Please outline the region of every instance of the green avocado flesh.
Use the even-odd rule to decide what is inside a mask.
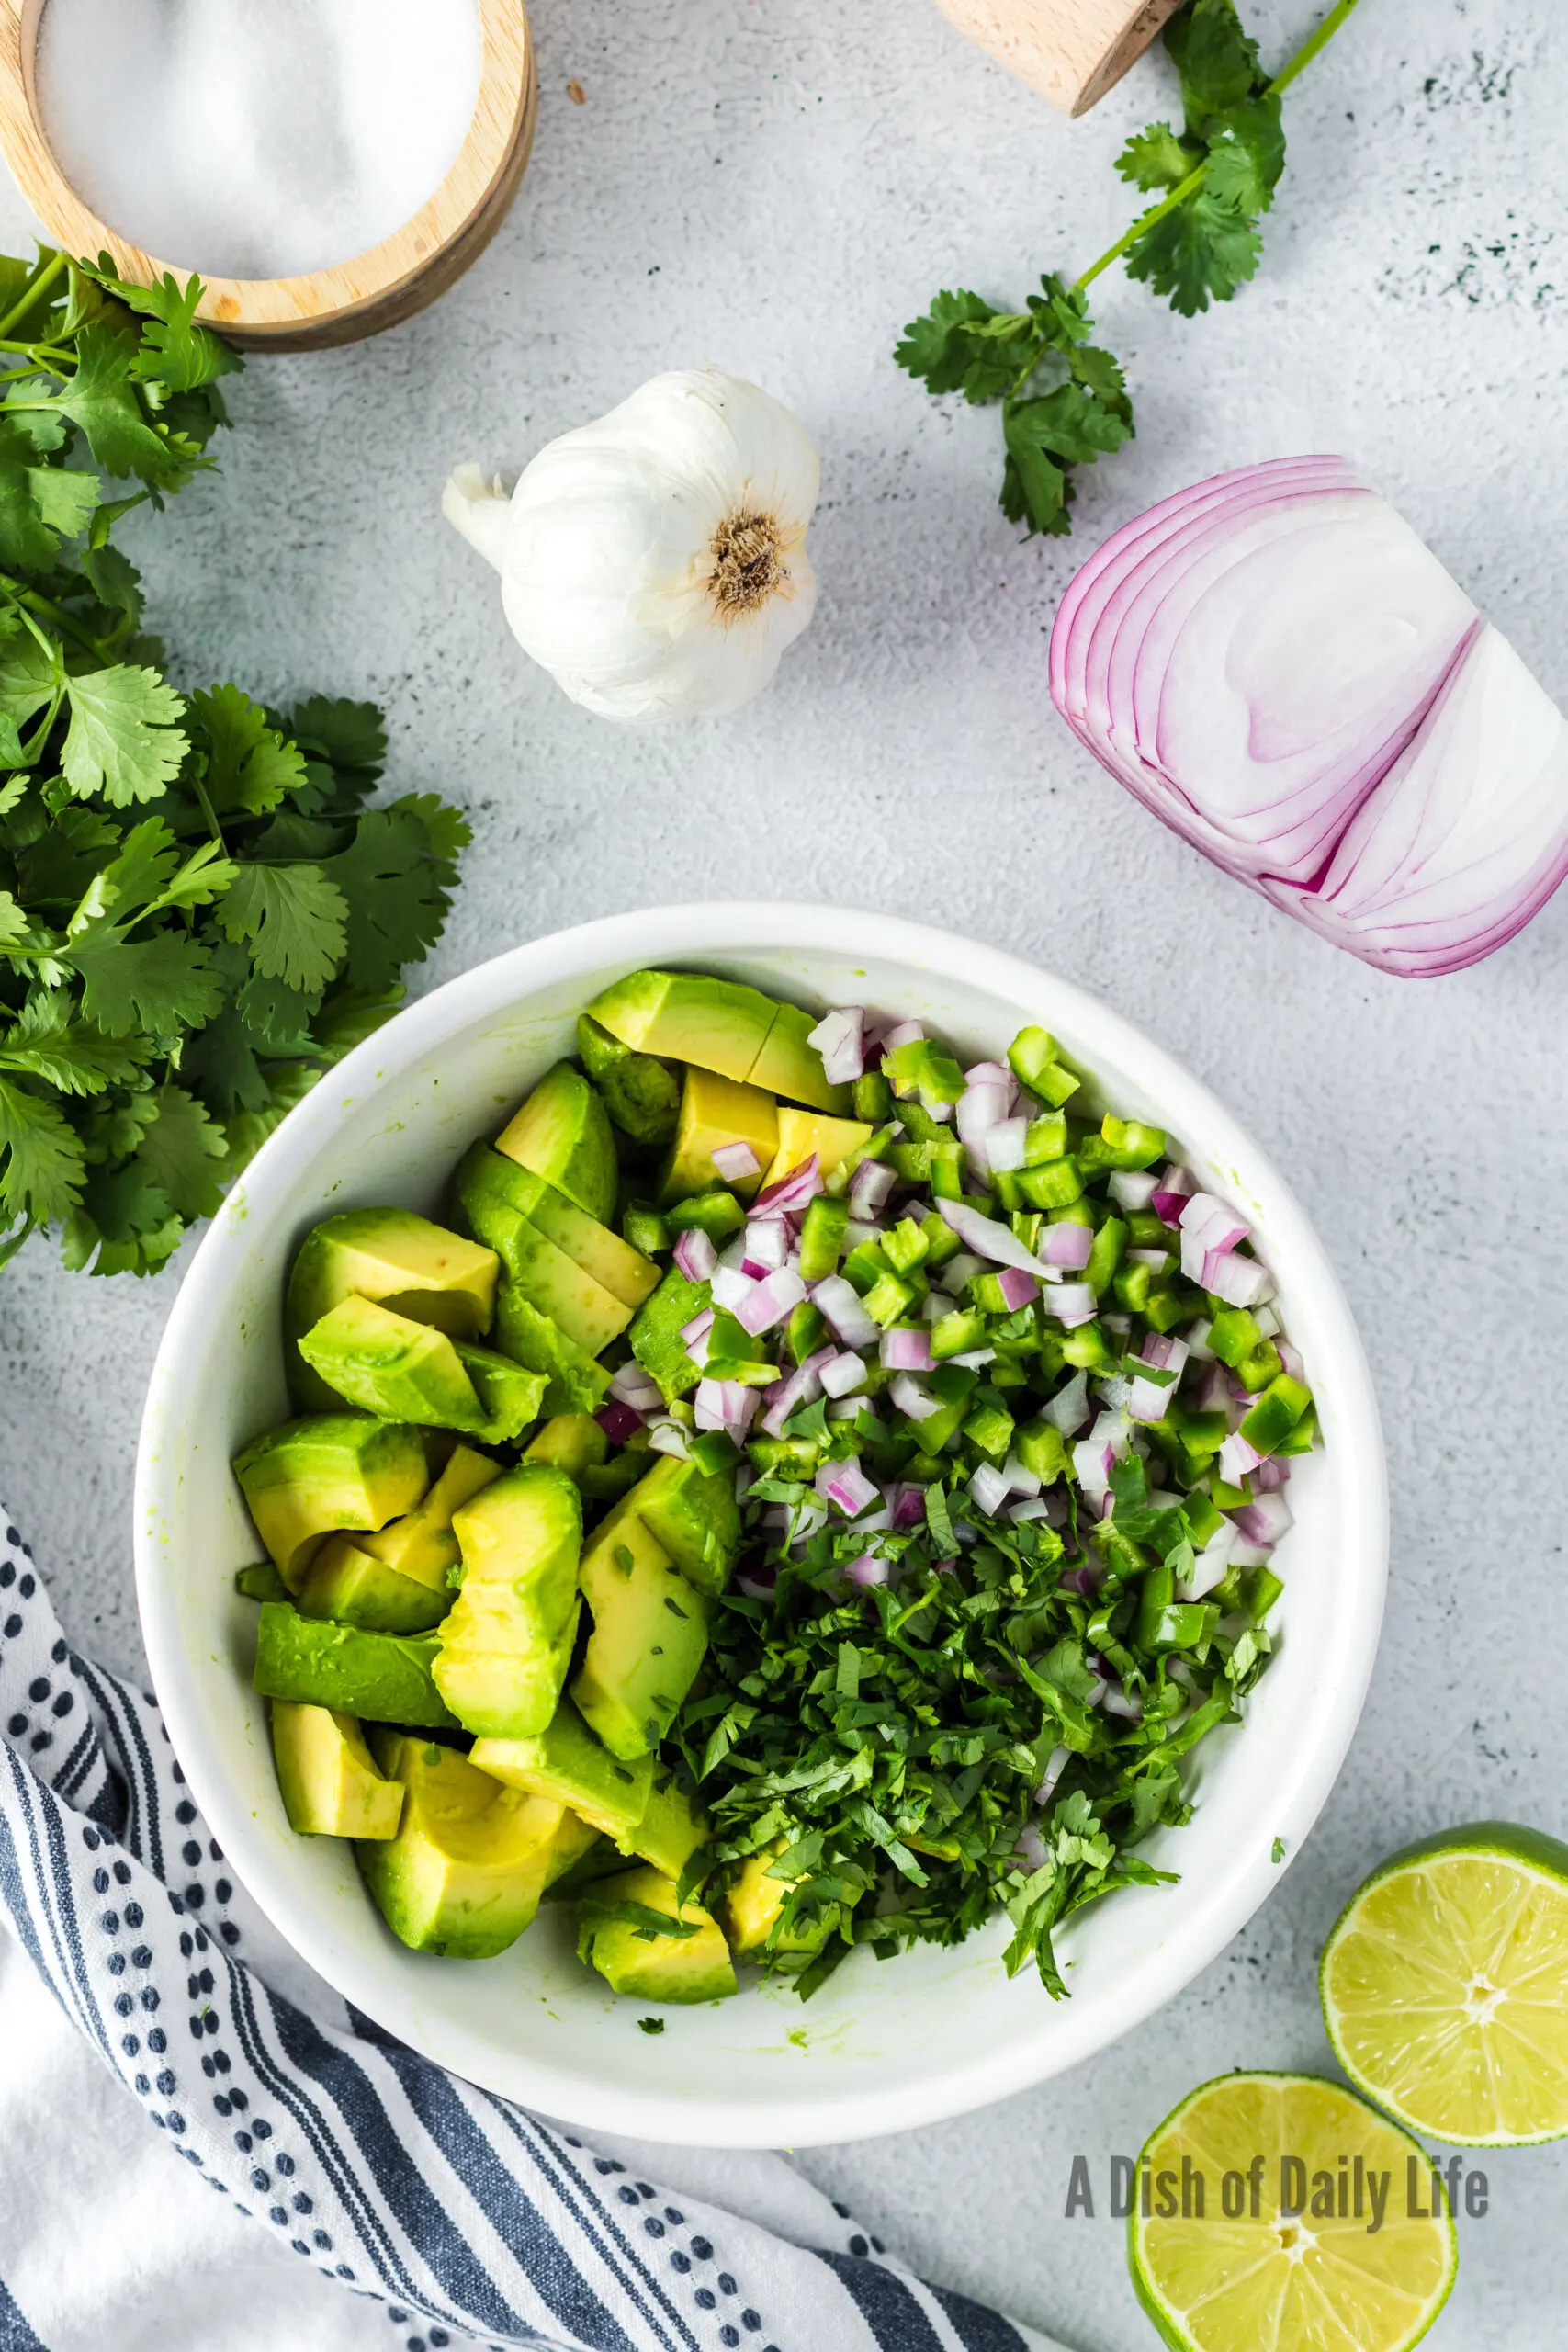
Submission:
[[[419,1504],[430,1482],[425,1452],[417,1429],[342,1411],[301,1418],[264,1433],[234,1458],[234,1469],[259,1534],[286,1584],[295,1589],[327,1533],[342,1529],[374,1531]]]
[[[580,1581],[593,1623],[581,1668],[571,1685],[572,1697],[587,1723],[612,1755],[626,1762],[652,1752],[662,1739],[697,1675],[707,1647],[708,1603],[687,1583],[635,1509],[639,1488],[634,1488],[609,1514],[583,1554]]]
[[[612,1757],[588,1728],[573,1705],[565,1700],[547,1726],[539,1735],[513,1740],[481,1738],[476,1741],[469,1758],[477,1768],[516,1787],[565,1804],[626,1851],[631,1850],[631,1839],[647,1809],[655,1770],[649,1757],[626,1764]]]
[[[677,1881],[692,1856],[712,1833],[709,1823],[694,1810],[690,1799],[679,1788],[668,1769],[655,1765],[653,1783],[644,1813],[631,1835],[631,1850],[672,1881]]]
[[[550,1463],[565,1470],[580,1486],[585,1472],[604,1466],[608,1453],[608,1440],[603,1429],[590,1413],[574,1412],[558,1415],[546,1421],[525,1447],[524,1459]]]
[[[695,1463],[661,1454],[626,1498],[690,1583],[701,1592],[717,1599],[727,1588],[740,1549],[740,1519],[732,1474],[705,1474]]]
[[[602,993],[587,1009],[588,1016],[625,1046],[644,1054],[672,1058],[824,1111],[842,1114],[850,1108],[850,1089],[827,1082],[819,1053],[807,1042],[818,1018],[744,985],[703,975],[649,971],[632,974]]]
[[[555,1314],[583,1345],[597,1349],[619,1333],[633,1310],[658,1286],[659,1268],[649,1259],[544,1180],[485,1142],[474,1144],[460,1162],[455,1182],[456,1204],[464,1222],[500,1256],[504,1265],[536,1304]],[[557,1298],[576,1302],[563,1314],[540,1286],[547,1275]],[[550,1253],[559,1254],[577,1273],[576,1287]],[[573,1313],[586,1320],[581,1329],[573,1329],[567,1317]]]
[[[319,1706],[276,1700],[271,1703],[271,1728],[276,1773],[288,1819],[295,1832],[385,1841],[396,1834],[404,1801],[401,1787],[380,1774],[354,1717]]]
[[[560,1062],[548,1071],[497,1140],[496,1149],[549,1183],[596,1222],[607,1227],[615,1214],[617,1182],[615,1146],[608,1118],[598,1091],[568,1062]]]
[[[416,1509],[375,1532],[355,1534],[352,1540],[356,1548],[379,1560],[402,1577],[418,1582],[447,1599],[449,1572],[458,1565],[459,1550],[452,1524],[453,1513],[502,1475],[502,1464],[461,1443],[455,1447],[435,1482]]]
[[[703,1374],[691,1357],[682,1335],[682,1327],[708,1308],[712,1302],[709,1283],[693,1283],[672,1264],[632,1324],[629,1336],[634,1355],[660,1388],[666,1401],[671,1402],[696,1386]]]
[[[359,1845],[357,1860],[371,1894],[392,1932],[410,1948],[454,1958],[482,1959],[506,1951],[532,1922],[549,1878],[564,1821],[561,1806],[515,1792],[478,1770],[457,1751],[404,1735],[373,1734],[378,1761],[403,1791],[402,1822],[391,1840]]]
[[[547,1381],[541,1408],[550,1416],[594,1412],[608,1394],[611,1375],[592,1353],[572,1342],[562,1327],[535,1306],[514,1288],[511,1277],[504,1278],[499,1293],[494,1340],[502,1351]]]
[[[615,1992],[660,2004],[692,2004],[725,1997],[737,1990],[733,1967],[722,1931],[708,1913],[694,1903],[677,1906],[673,1884],[657,1870],[647,1867],[599,1881],[580,1896],[579,1957],[594,1966]],[[686,1932],[660,1935],[645,1914],[661,1915]]]
[[[289,1277],[284,1315],[291,1385],[300,1405],[330,1410],[335,1400],[332,1390],[298,1353],[299,1340],[344,1298],[355,1295],[389,1306],[408,1318],[434,1325],[457,1339],[476,1340],[490,1328],[499,1266],[494,1251],[402,1208],[375,1207],[342,1213],[315,1227],[300,1247]]]
[[[289,1605],[269,1601],[260,1609],[253,1686],[262,1696],[321,1707],[366,1721],[458,1729],[432,1677],[438,1637],[434,1634],[398,1635],[305,1617]]]
[[[450,1607],[451,1594],[403,1575],[356,1544],[352,1535],[333,1534],[316,1554],[299,1587],[296,1603],[301,1615],[393,1634],[424,1632],[440,1622]]]
[[[493,1351],[469,1346],[362,1297],[344,1298],[299,1342],[303,1358],[341,1398],[384,1418],[458,1430],[491,1444],[516,1437],[537,1416],[546,1382]]]
[[[578,1051],[589,1077],[600,1090],[612,1122],[643,1148],[658,1148],[667,1144],[673,1134],[681,1101],[679,1077],[663,1062],[628,1048],[586,1014],[580,1017],[577,1026]]]
[[[465,1727],[479,1735],[502,1738],[532,1736],[549,1724],[569,1670],[580,1610],[577,1577],[581,1539],[581,1501],[573,1479],[557,1465],[534,1462],[505,1475],[455,1514],[454,1524],[463,1560],[457,1599],[442,1626],[434,1677],[441,1692]]]

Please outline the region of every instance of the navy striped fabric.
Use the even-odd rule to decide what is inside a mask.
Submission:
[[[182,1778],[154,1702],[70,1651],[26,1547],[0,1516],[0,1905],[59,2002],[178,2159],[324,2278],[423,2317],[429,2344],[558,2346],[590,2352],[1028,2352],[1044,2340],[908,2275],[823,2198],[819,2245],[795,2245],[748,2220],[634,2176],[620,2160],[447,2074],[353,2015],[335,2023],[274,1992],[246,1959],[267,1932],[232,1881]],[[1,2284],[0,2352],[48,2352]]]

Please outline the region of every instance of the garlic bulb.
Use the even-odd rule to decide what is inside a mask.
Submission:
[[[509,500],[471,464],[456,468],[443,495],[443,514],[501,572],[504,614],[517,639],[577,703],[607,717],[641,724],[736,710],[770,683],[784,648],[807,627],[816,605],[816,580],[804,545],[820,480],[817,451],[796,419],[758,387],[711,368],[658,375],[603,418],[551,441],[526,467]]]

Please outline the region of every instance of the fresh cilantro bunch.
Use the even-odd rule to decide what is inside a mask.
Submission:
[[[1066,1537],[1038,1519],[1016,1523],[985,1515],[958,1479],[927,1487],[925,1521],[908,1535],[878,1534],[878,1549],[898,1563],[895,1580],[862,1590],[842,1579],[867,1540],[852,1526],[822,1530],[796,1560],[774,1546],[778,1581],[768,1600],[730,1590],[715,1618],[705,1673],[677,1721],[674,1734],[716,1827],[682,1880],[682,1891],[724,1879],[739,1860],[783,1841],[773,1871],[788,1882],[782,1934],[832,1925],[829,1942],[795,1981],[807,1996],[860,1940],[886,1957],[918,1940],[953,1946],[999,1909],[1010,1917],[1010,1973],[1032,1962],[1054,1995],[1066,1991],[1053,1951],[1053,1933],[1077,1908],[1120,1885],[1168,1880],[1133,1850],[1157,1825],[1189,1819],[1178,1761],[1220,1724],[1237,1719],[1236,1702],[1261,1672],[1270,1643],[1261,1624],[1213,1637],[1201,1659],[1145,1642],[1145,1582],[1159,1563],[1179,1578],[1192,1568],[1192,1533],[1184,1507],[1151,1507],[1145,1466],[1134,1453],[1113,1467],[1111,1515],[1089,1526],[1074,1518]],[[744,1510],[755,1543],[770,1503],[797,1509],[811,1490],[769,1476],[750,1487]],[[1103,1687],[1090,1662],[1100,1659],[1142,1702],[1141,1720],[1111,1716],[1089,1703]],[[1068,1756],[1044,1810],[1034,1795],[1058,1747]],[[1094,1577],[1063,1575],[1092,1562]]]
[[[44,250],[35,266],[0,256],[0,1265],[34,1229],[59,1227],[68,1265],[102,1273],[155,1271],[317,1075],[396,1008],[401,964],[423,957],[440,934],[468,830],[457,811],[430,794],[368,809],[387,749],[380,716],[371,706],[314,698],[281,716],[229,684],[184,696],[160,673],[162,648],[142,634],[140,575],[110,536],[122,514],[179,491],[210,463],[207,445],[226,418],[219,380],[243,364],[220,338],[195,322],[201,282],[141,288]]]
[[[1021,311],[1003,311],[971,291],[943,292],[906,329],[894,358],[935,396],[960,390],[972,404],[1001,403],[1006,459],[999,503],[1010,520],[1025,524],[1027,536],[1069,532],[1074,468],[1111,453],[1134,434],[1133,413],[1122,371],[1111,354],[1092,344],[1086,289],[1118,259],[1184,317],[1232,298],[1259,266],[1262,222],[1285,166],[1282,94],[1326,45],[1358,3],[1338,0],[1290,63],[1270,80],[1232,0],[1185,0],[1163,35],[1179,74],[1183,109],[1181,132],[1162,120],[1134,135],[1116,162],[1121,176],[1156,199],[1122,238],[1073,282],[1049,274]]]

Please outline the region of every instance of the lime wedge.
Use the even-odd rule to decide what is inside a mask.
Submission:
[[[1343,2086],[1315,2076],[1237,2072],[1194,2091],[1156,2130],[1139,2159],[1139,2193],[1130,2222],[1129,2258],[1135,2291],[1167,2343],[1185,2352],[1404,2352],[1425,2334],[1448,2296],[1457,2267],[1457,2237],[1441,2199],[1429,2196],[1427,2159],[1407,2134]],[[1188,2218],[1179,2211],[1183,2187],[1190,2190]],[[1161,2188],[1175,2213],[1160,2216]]]
[[[1320,1986],[1328,2037],[1346,2074],[1380,2105],[1416,2130],[1452,2144],[1492,2146],[1529,2144],[1568,2135],[1568,1846],[1515,1825],[1481,1822],[1434,1838],[1393,1855],[1354,1895],[1333,1930],[1321,1958]]]

